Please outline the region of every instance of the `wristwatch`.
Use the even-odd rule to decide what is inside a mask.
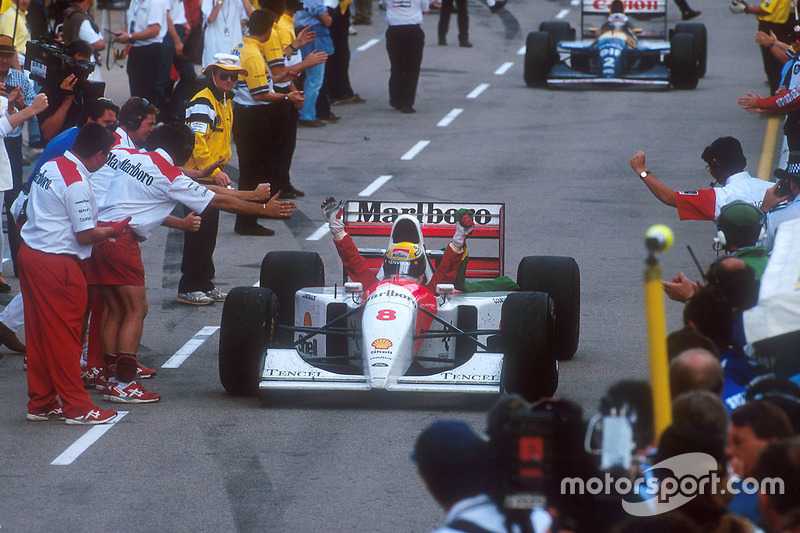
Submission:
[[[639,173],[640,178],[643,179],[647,177],[647,176],[652,173],[648,170],[646,170]]]

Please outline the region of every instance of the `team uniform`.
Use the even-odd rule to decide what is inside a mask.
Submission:
[[[130,217],[130,232],[117,239],[104,241],[95,245],[93,255],[98,271],[100,285],[123,285],[144,286],[144,270],[138,243],[149,238],[171,213],[178,202],[201,214],[213,197],[213,193],[182,174],[165,151],[159,148],[154,152],[135,152],[123,149],[114,149],[109,156],[109,163],[115,170],[115,175],[100,209],[99,220],[102,225]]]
[[[219,156],[223,158],[222,168],[231,158],[231,141],[233,118],[233,94],[223,92],[215,86],[213,81],[209,80],[208,86],[193,97],[186,110],[186,123],[195,133],[195,146],[186,168],[199,170],[218,160]],[[181,267],[182,276],[179,282],[178,294],[186,294],[198,291],[206,293],[214,289],[213,279],[215,275],[213,259],[218,230],[219,212],[216,208],[208,208],[202,212],[200,228],[197,232],[185,232],[184,237],[184,246]],[[214,184],[214,178],[221,170],[217,167],[209,177],[195,179],[200,183]],[[184,207],[185,215],[189,212],[190,208]]]
[[[261,43],[249,37],[245,37],[232,53],[241,59],[241,67],[247,71],[247,76],[240,75],[235,87],[233,135],[236,142],[240,165],[239,190],[253,190],[261,183],[269,182],[274,178],[271,156],[276,132],[272,131],[270,115],[272,104],[253,98],[273,91],[273,84],[266,61],[262,53]],[[257,217],[250,215],[237,215],[235,226],[237,230],[246,230],[257,225]]]
[[[130,49],[127,61],[127,71],[131,96],[143,97],[153,104],[160,107],[162,98],[158,85],[157,69],[161,59],[162,42],[167,31],[167,3],[163,0],[132,0],[127,11],[127,19],[130,25],[128,29],[130,34],[140,32],[157,23],[160,27],[158,34],[152,37],[130,43]]]
[[[724,186],[710,189],[690,191],[675,191],[675,197],[680,220],[713,220],[717,218],[723,206],[736,200],[740,200],[751,204],[759,208],[767,189],[771,188],[775,184],[749,176],[748,172],[744,171],[728,177]]]
[[[333,241],[349,278],[360,283],[365,291],[380,281],[370,269],[365,259],[360,255],[357,247],[348,233],[342,239]],[[455,251],[448,245],[440,263],[426,286],[433,293],[437,284],[448,283],[453,283],[460,263],[462,254]]]
[[[758,20],[758,29],[769,35],[772,31],[780,41],[788,43],[793,24],[791,20],[793,2],[789,0],[762,0],[759,7],[767,13],[755,16]],[[783,66],[766,47],[760,47],[765,72],[770,84],[770,92],[774,93],[780,85],[780,74]]]
[[[386,32],[386,47],[391,65],[391,72],[389,82],[390,104],[394,107],[403,110],[409,110],[414,105],[424,46],[424,33],[421,27],[423,12],[427,12],[429,8],[429,0],[380,0],[386,8],[386,20],[389,27]]]
[[[91,183],[98,205],[102,205],[104,199],[115,173],[115,169],[107,163],[103,167],[92,175]],[[119,127],[113,133],[115,141],[112,150],[123,149],[134,152],[139,151],[137,147],[125,130]]]
[[[58,413],[57,395],[61,399],[64,415],[73,422],[81,423],[113,418],[114,411],[100,410],[91,402],[81,380],[80,358],[82,342],[80,336],[83,316],[87,301],[87,289],[80,262],[91,255],[92,246],[78,243],[76,233],[96,228],[97,206],[88,180],[90,175],[87,169],[70,151],[63,156],[46,163],[34,178],[28,205],[28,219],[21,231],[22,245],[20,251],[20,284],[25,303],[24,307],[28,365],[29,419],[40,420]]]

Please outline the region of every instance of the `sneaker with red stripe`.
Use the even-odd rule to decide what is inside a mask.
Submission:
[[[66,424],[75,425],[87,425],[104,424],[112,421],[117,415],[117,411],[102,409],[98,407],[90,410],[84,414],[77,417],[66,419]]]
[[[143,366],[137,363],[137,379],[147,379],[151,378],[156,375],[157,371],[155,369],[151,369]]]
[[[62,421],[66,419],[64,415],[63,408],[60,406],[41,413],[27,413],[27,420],[32,421],[51,421],[60,420]]]
[[[138,382],[134,381],[129,384],[124,386],[116,381],[110,381],[104,391],[104,399],[114,402],[123,403],[152,403],[160,400],[160,395],[156,393],[150,393]]]

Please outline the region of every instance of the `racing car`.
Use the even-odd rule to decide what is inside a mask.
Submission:
[[[678,23],[671,32],[667,32],[667,0],[587,0],[581,0],[580,36],[576,41],[576,32],[567,21],[547,21],[540,24],[539,31],[529,33],[526,42],[524,80],[529,87],[542,86],[572,86],[585,84],[623,86],[642,86],[683,89],[694,89],[706,71],[707,49],[707,35],[705,25],[696,23]],[[641,28],[632,28],[630,18],[647,21],[658,27],[645,33]],[[585,26],[585,19],[599,15],[605,16],[606,20],[600,29]]]
[[[525,256],[518,266],[517,281],[521,291],[460,292],[451,284],[438,284],[432,293],[421,281],[396,274],[368,287],[353,281],[326,286],[323,260],[314,252],[275,251],[267,253],[261,265],[260,287],[235,287],[227,296],[221,320],[219,351],[219,374],[224,389],[232,395],[255,395],[272,390],[312,390],[450,392],[498,394],[503,391],[518,393],[531,401],[554,394],[558,383],[558,360],[571,359],[578,347],[580,304],[580,272],[574,258]],[[443,253],[425,246],[425,240],[449,238],[455,227],[454,213],[460,208],[474,209],[474,228],[469,240],[471,253],[464,278],[495,278],[504,274],[504,204],[457,204],[433,202],[391,202],[351,200],[342,203],[345,229],[353,238],[378,240],[382,243],[414,243],[425,249],[429,274]],[[378,273],[383,263],[384,248],[357,247],[372,271]]]

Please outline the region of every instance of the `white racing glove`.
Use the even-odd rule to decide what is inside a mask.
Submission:
[[[731,4],[729,5],[729,9],[732,13],[737,14],[744,13],[748,5],[744,0],[732,0]]]
[[[464,247],[467,236],[472,233],[474,226],[473,216],[471,211],[464,209],[460,209],[455,213],[456,223],[456,228],[451,241],[454,246],[460,249]]]
[[[328,223],[331,232],[335,238],[343,238],[339,234],[345,232],[344,222],[340,219],[343,212],[343,202],[337,202],[334,197],[327,197],[322,203],[321,207],[323,216]]]

